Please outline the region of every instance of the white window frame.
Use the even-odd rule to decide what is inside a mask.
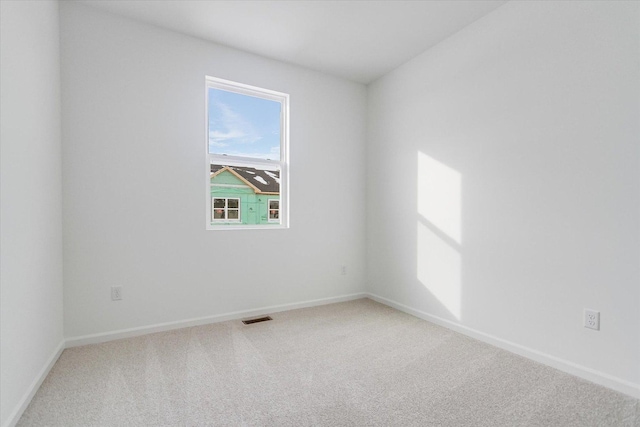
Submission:
[[[278,229],[289,228],[289,212],[290,208],[289,185],[289,94],[278,92],[210,76],[206,76],[205,95],[205,128],[206,178],[206,230],[267,229]],[[280,159],[273,160],[236,156],[209,154],[209,104],[208,93],[210,88],[222,90],[279,102],[281,106],[280,129]],[[280,223],[278,224],[274,221],[269,224],[252,224],[232,225],[227,227],[211,225],[219,220],[213,221],[212,210],[213,200],[210,187],[211,173],[211,163],[232,166],[244,166],[264,169],[279,170],[280,180],[279,208]]]
[[[280,218],[280,199],[278,198],[271,198],[267,199],[267,218],[268,222],[272,223],[276,223],[280,221],[280,219],[277,220],[272,220],[270,217],[270,211],[275,210],[279,211],[278,212],[278,217]],[[279,206],[278,209],[271,209],[269,204],[273,201],[277,201]]]
[[[211,222],[224,223],[241,223],[242,219],[241,199],[236,197],[217,197],[213,196],[215,197],[211,197],[211,210],[212,214],[210,218]],[[213,216],[213,212],[215,208],[214,203],[216,199],[225,200],[224,214],[225,218],[219,219],[215,219]],[[238,211],[238,219],[229,219],[228,213],[229,209],[236,210]],[[229,200],[238,200],[238,208],[229,208]]]

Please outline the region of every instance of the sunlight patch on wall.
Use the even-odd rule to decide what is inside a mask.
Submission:
[[[417,278],[440,302],[456,319],[460,321],[461,311],[461,256],[458,250],[438,236],[420,221],[418,221],[417,232]]]
[[[417,203],[418,213],[453,240],[459,244],[461,243],[461,176],[459,172],[435,160],[421,152],[418,152],[418,162]]]
[[[461,294],[462,290],[461,277],[461,234],[461,173],[423,153],[418,150],[417,189],[417,278],[421,283],[457,321],[461,319]]]

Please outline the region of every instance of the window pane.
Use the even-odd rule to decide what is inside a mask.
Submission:
[[[206,81],[207,134],[207,166],[209,174],[207,194],[209,198],[207,229],[212,230],[218,228],[254,228],[288,226],[288,202],[281,190],[288,187],[288,168],[286,152],[288,147],[289,95],[269,90],[207,76]],[[283,218],[279,218],[280,199],[283,203]]]
[[[280,160],[281,120],[281,106],[280,102],[213,88],[208,88],[208,105],[209,153],[265,159]]]

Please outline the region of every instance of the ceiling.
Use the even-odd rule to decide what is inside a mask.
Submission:
[[[81,2],[107,11],[256,54],[335,75],[354,81],[368,84],[505,3],[506,0],[473,0],[385,1],[209,1],[139,0],[135,1],[81,0]]]

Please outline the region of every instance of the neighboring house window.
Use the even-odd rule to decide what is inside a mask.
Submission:
[[[288,183],[288,133],[289,98],[287,94],[206,76],[207,104],[207,150],[206,154],[207,192],[207,229],[234,228],[288,228]]]
[[[279,200],[277,199],[270,199],[268,202],[268,215],[269,221],[274,222],[278,222],[279,220]]]
[[[213,198],[212,201],[213,204],[212,209],[213,213],[212,220],[215,221],[233,221],[235,222],[240,221],[240,199],[236,198]]]

